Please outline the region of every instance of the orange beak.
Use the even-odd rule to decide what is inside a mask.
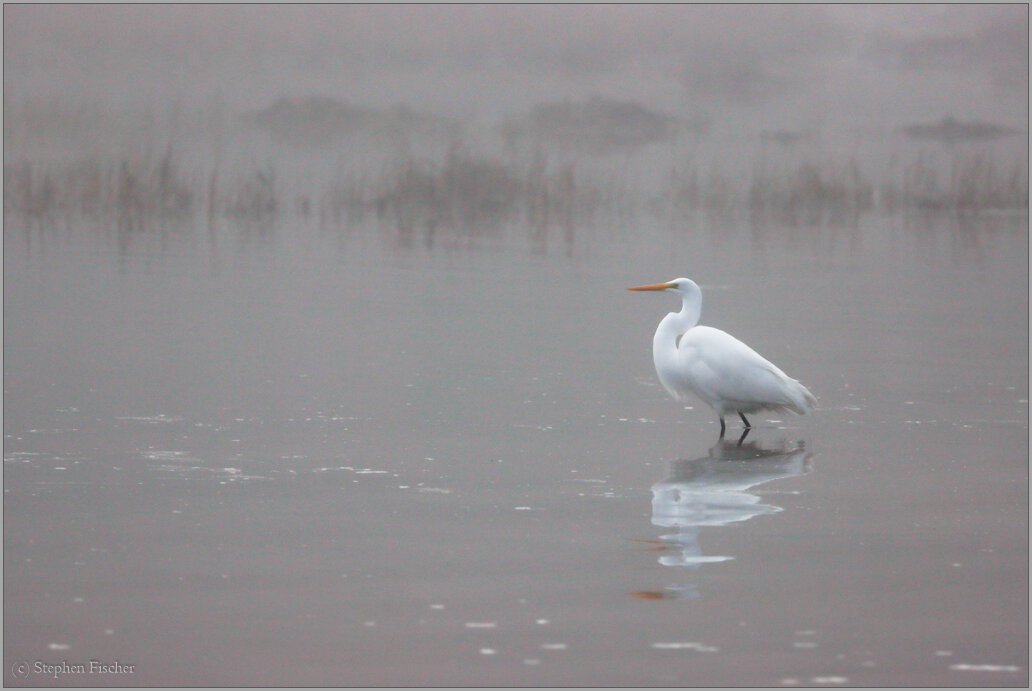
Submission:
[[[659,283],[655,284],[645,285],[628,288],[628,290],[637,291],[661,291],[676,287],[676,284],[672,283]]]

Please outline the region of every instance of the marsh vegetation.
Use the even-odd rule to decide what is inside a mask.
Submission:
[[[899,131],[869,141],[863,152],[842,153],[822,144],[821,132],[756,132],[732,143],[743,154],[736,163],[723,164],[719,131],[646,110],[642,105],[593,99],[579,104],[540,104],[524,118],[510,119],[495,127],[416,113],[355,108],[328,98],[311,98],[292,103],[279,99],[262,111],[235,116],[199,111],[188,114],[179,106],[132,115],[84,109],[71,112],[38,104],[8,110],[7,133],[17,152],[4,163],[4,212],[32,218],[65,213],[132,218],[142,225],[149,219],[225,218],[251,220],[296,216],[340,227],[373,218],[405,235],[417,228],[474,233],[505,223],[576,225],[603,217],[624,218],[641,213],[666,219],[700,212],[772,217],[789,222],[876,212],[935,210],[959,213],[1028,211],[1027,136],[1008,131],[1004,141],[941,141],[901,136]],[[85,132],[97,137],[62,146]]]
[[[132,226],[203,221],[269,226],[293,218],[331,228],[367,223],[401,237],[474,236],[500,226],[525,226],[532,235],[557,226],[567,235],[600,223],[684,219],[707,214],[812,225],[876,212],[1025,213],[1028,207],[1027,10],[951,8],[940,16],[915,9],[702,7],[482,9],[457,7],[397,8],[309,6],[255,11],[107,7],[15,10],[8,15],[4,107],[4,214],[11,220],[76,215],[130,219]]]

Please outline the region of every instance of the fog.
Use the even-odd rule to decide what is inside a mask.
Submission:
[[[5,8],[5,100],[99,98],[106,102],[144,104],[172,100],[201,103],[218,98],[235,108],[259,108],[277,96],[322,93],[373,106],[404,105],[445,115],[505,116],[541,100],[599,95],[639,101],[678,113],[734,114],[765,126],[798,127],[814,121],[891,124],[902,118],[936,119],[949,112],[962,119],[987,119],[1021,127],[1027,117],[1028,11],[1024,5],[817,6],[739,5],[502,5],[386,6],[372,5],[168,6],[120,6],[16,5]]]
[[[243,188],[258,168],[289,199],[362,198],[360,178],[385,162],[401,170],[419,160],[442,164],[448,150],[521,176],[533,158],[543,173],[563,174],[598,198],[610,198],[614,183],[633,201],[687,208],[756,206],[756,199],[849,199],[849,207],[1027,207],[1028,12],[1026,6],[535,5],[84,6],[16,5],[5,8],[5,208],[40,208],[41,184],[67,199],[75,188],[103,185],[81,179],[83,166],[153,175],[159,158],[188,178],[194,201],[218,191],[200,180]],[[931,128],[925,142],[908,134],[916,127]],[[48,193],[46,205],[68,207]],[[209,209],[233,204],[209,198]],[[364,182],[382,190],[388,181]]]

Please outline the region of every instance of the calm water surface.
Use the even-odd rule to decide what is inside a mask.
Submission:
[[[1028,218],[868,218],[850,227],[754,226],[739,220],[636,221],[534,235],[518,227],[473,236],[399,237],[374,228],[330,229],[301,219],[263,228],[200,224],[122,232],[99,221],[7,222],[4,244],[4,682],[9,685],[827,685],[1028,686]],[[627,293],[626,287],[685,275],[704,290],[703,322],[733,332],[808,386],[821,402],[812,417],[756,416],[757,429],[738,446],[736,427],[718,444],[716,416],[701,404],[683,410],[657,384],[651,360],[651,332],[676,301],[668,295]],[[132,664],[133,674],[46,674],[36,664]]]

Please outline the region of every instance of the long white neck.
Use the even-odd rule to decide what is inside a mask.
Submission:
[[[679,337],[697,324],[700,316],[700,305],[698,301],[690,302],[686,296],[682,309],[678,312],[671,312],[662,319],[654,335],[654,354],[658,354],[661,350],[665,351],[676,352],[677,344]]]
[[[693,289],[683,294],[683,305],[680,311],[667,314],[661,321],[654,335],[653,346],[654,362],[661,381],[668,391],[677,398],[674,391],[665,379],[664,374],[676,372],[677,350],[680,337],[687,331],[698,324],[701,313],[701,291],[692,283]]]

